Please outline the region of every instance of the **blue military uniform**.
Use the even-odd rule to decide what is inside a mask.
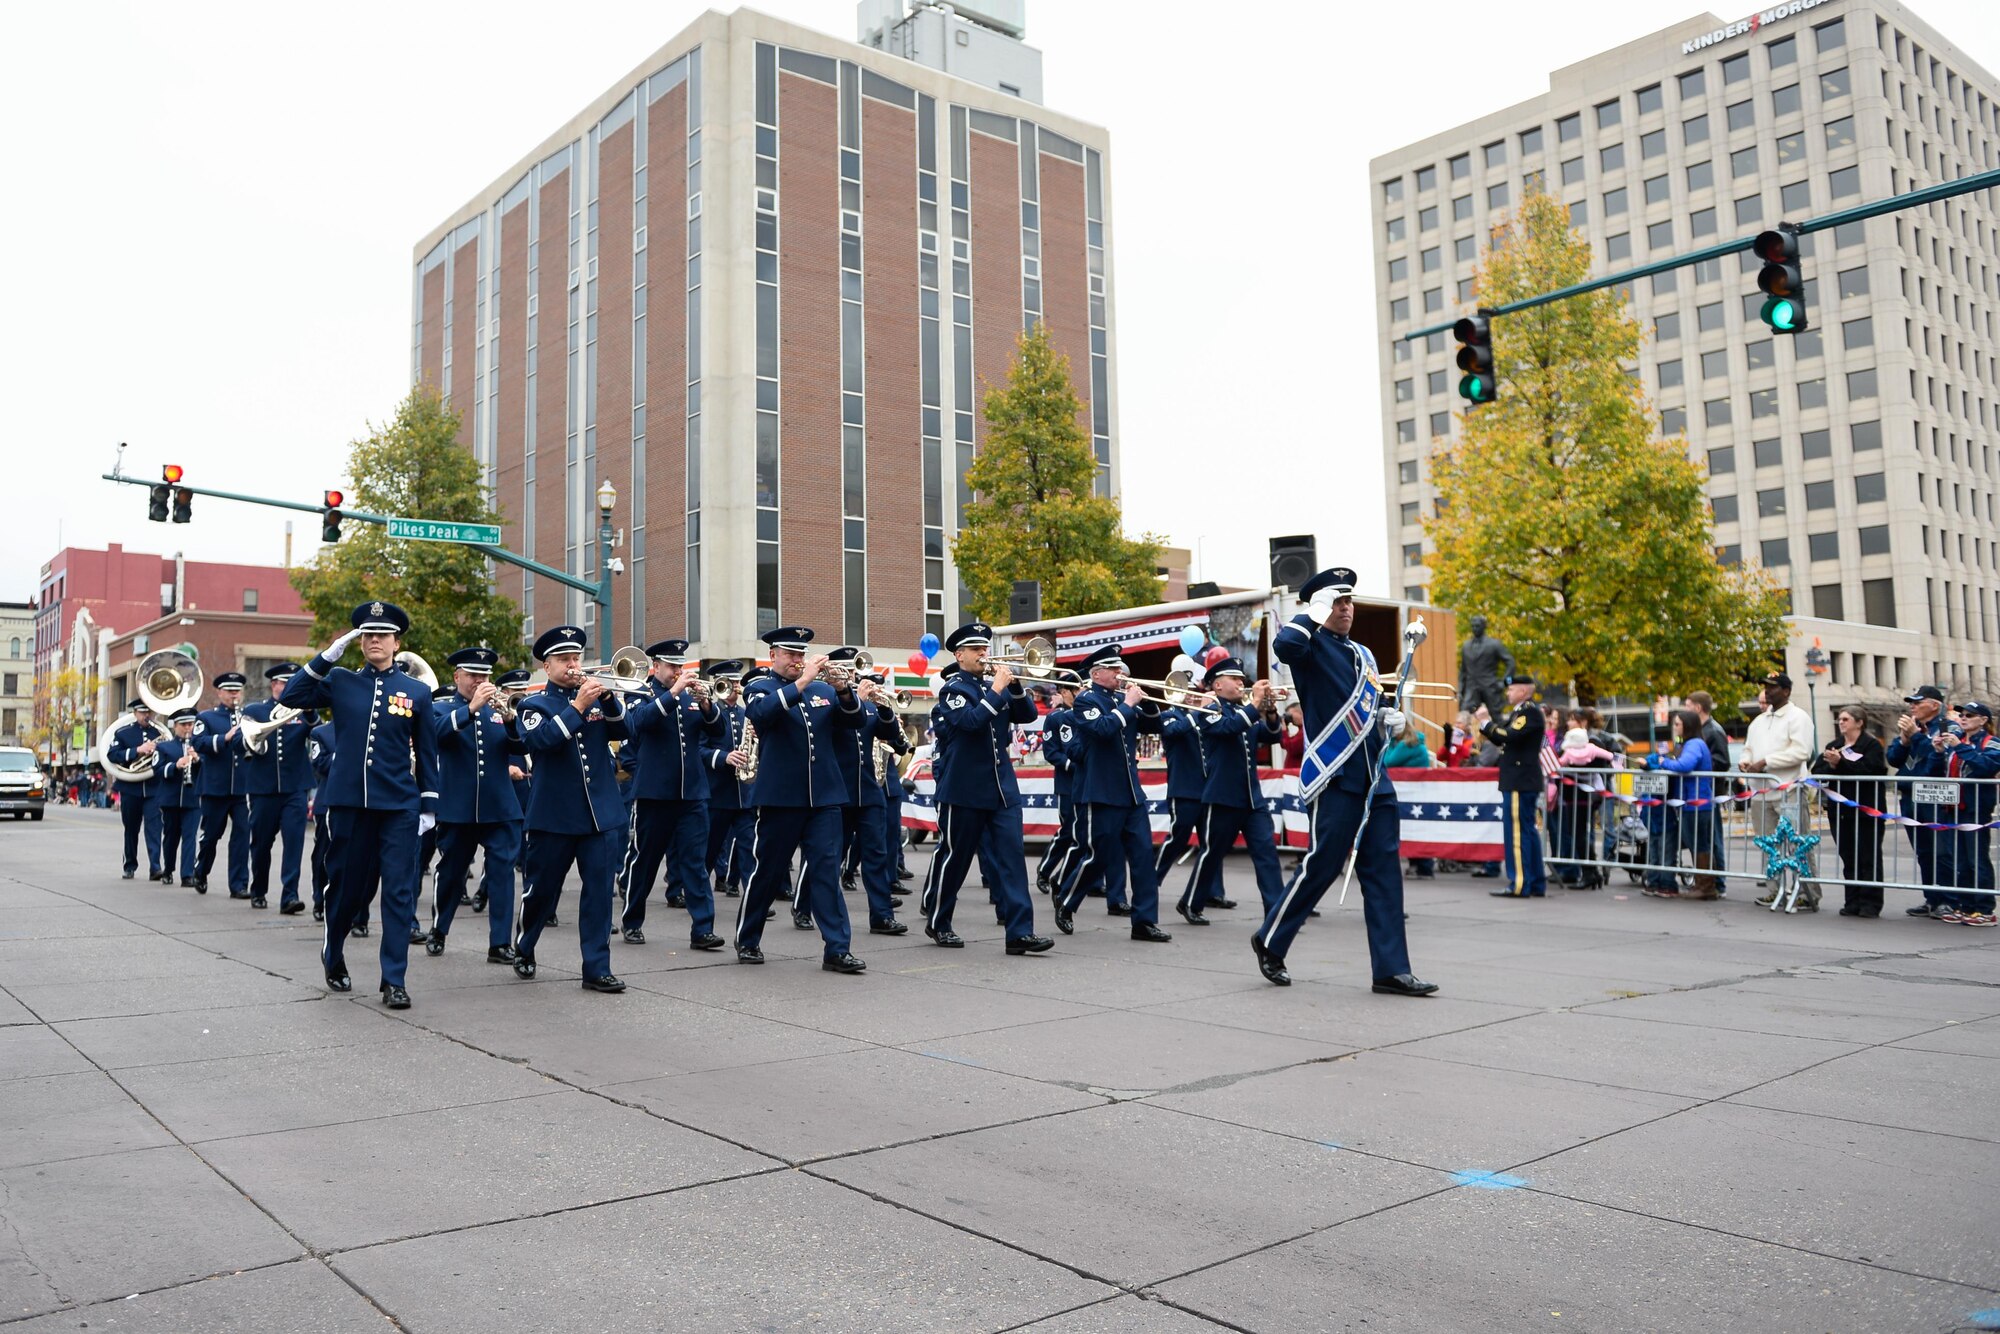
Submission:
[[[892,714],[866,700],[860,704],[864,720],[860,727],[838,731],[834,737],[843,782],[849,795],[843,810],[843,849],[852,849],[869,905],[870,934],[905,935],[908,927],[895,919],[894,866],[886,836],[886,795],[874,772],[874,751],[877,740],[901,734]],[[858,650],[843,646],[829,655],[830,661],[852,665]]]
[[[580,710],[575,703],[580,687],[560,685],[552,679],[544,690],[521,701],[518,712],[521,739],[538,764],[525,824],[529,834],[526,862],[527,886],[514,940],[516,973],[526,979],[535,976],[535,947],[553,912],[569,869],[574,865],[580,876],[578,923],[584,987],[610,993],[625,988],[611,971],[609,939],[619,833],[627,819],[609,743],[629,737],[624,701],[609,691]],[[583,628],[567,624],[542,633],[533,648],[537,659],[582,652],[588,642]]]
[[[1282,741],[1282,728],[1273,709],[1262,714],[1249,703],[1214,700],[1212,714],[1196,715],[1196,725],[1204,748],[1205,774],[1199,853],[1180,904],[1182,915],[1192,921],[1220,896],[1223,862],[1240,834],[1244,838],[1255,874],[1264,911],[1268,914],[1284,892],[1268,802],[1262,790],[1257,761],[1258,749]],[[1213,666],[1206,679],[1211,690],[1223,676],[1245,677],[1242,664],[1232,657]]]
[[[201,818],[199,771],[202,759],[190,740],[178,736],[179,724],[188,723],[190,736],[197,713],[192,708],[179,710],[169,720],[177,735],[159,742],[156,752],[159,757],[154,770],[160,775],[157,803],[161,818],[162,850],[161,882],[169,882],[177,864],[182,887],[194,886]]]
[[[434,701],[432,716],[439,762],[438,851],[432,923],[426,941],[427,954],[441,954],[461,899],[474,853],[484,850],[481,892],[488,907],[488,961],[511,964],[515,956],[512,945],[515,869],[519,857],[524,816],[508,768],[513,758],[525,750],[515,723],[507,721],[490,702],[474,711],[470,697],[455,690]],[[489,677],[497,663],[497,653],[488,647],[459,649],[447,658],[452,667],[480,678]]]
[[[1310,846],[1281,899],[1269,909],[1251,944],[1265,978],[1279,985],[1290,985],[1283,959],[1304,922],[1353,854],[1360,885],[1375,989],[1418,996],[1437,989],[1410,976],[1403,916],[1399,815],[1394,788],[1379,760],[1387,742],[1378,716],[1349,713],[1350,702],[1367,700],[1364,677],[1375,669],[1373,658],[1363,646],[1323,625],[1338,600],[1351,598],[1356,577],[1351,570],[1339,567],[1318,573],[1302,587],[1300,596],[1310,601],[1311,612],[1294,616],[1276,635],[1273,648],[1278,659],[1289,666],[1304,715],[1308,769],[1344,754],[1307,805]],[[1327,740],[1342,740],[1342,727],[1359,724],[1359,736],[1327,753]]]
[[[1037,868],[1037,885],[1045,893],[1065,878],[1069,863],[1079,852],[1075,837],[1075,811],[1072,793],[1072,761],[1069,752],[1074,743],[1072,704],[1058,702],[1042,716],[1040,755],[1052,770],[1052,788],[1057,810],[1057,831],[1046,846]]]
[[[1074,737],[1072,795],[1079,807],[1077,839],[1084,852],[1071,868],[1059,892],[1057,926],[1067,933],[1073,930],[1072,917],[1092,876],[1102,874],[1109,908],[1115,912],[1123,904],[1128,868],[1132,883],[1130,911],[1133,938],[1158,942],[1172,938],[1157,927],[1158,901],[1149,807],[1140,783],[1137,764],[1138,735],[1159,732],[1163,723],[1157,704],[1128,705],[1121,694],[1092,683],[1079,694],[1069,726]],[[1119,645],[1108,644],[1094,651],[1084,662],[1085,673],[1104,667],[1123,667]]]
[[[651,696],[628,701],[626,724],[634,740],[643,746],[643,760],[633,784],[632,832],[622,929],[625,940],[642,944],[647,902],[662,861],[666,861],[669,900],[682,899],[690,913],[690,947],[705,950],[720,949],[725,942],[714,932],[715,904],[705,861],[709,833],[710,752],[727,735],[727,724],[719,707],[703,701],[692,687],[677,693],[654,677]],[[654,662],[681,672],[690,645],[687,639],[667,639],[645,649]]]
[[[273,842],[282,839],[280,869],[281,911],[287,915],[303,911],[299,883],[309,795],[314,783],[307,746],[317,716],[307,711],[265,734],[262,752],[244,751],[241,767],[249,800],[251,841],[250,859],[252,908],[266,908]],[[243,710],[242,719],[266,722],[281,703],[285,685],[300,669],[297,663],[284,662],[267,669],[264,677],[276,687],[278,698],[253,703]]]
[[[1502,718],[1490,720],[1480,732],[1501,749],[1498,784],[1502,802],[1503,863],[1503,888],[1491,892],[1494,896],[1545,897],[1547,885],[1539,822],[1546,779],[1541,766],[1546,724],[1543,712],[1530,701],[1523,701]],[[1533,684],[1530,677],[1518,674],[1508,677],[1507,684]]]
[[[1956,809],[1915,800],[1914,780],[1941,778],[1945,774],[1953,741],[1946,733],[1947,721],[1942,707],[1907,740],[1899,735],[1890,740],[1884,755],[1889,764],[1896,766],[1900,813],[1918,823],[1905,827],[1924,885],[1944,886],[1947,882],[1941,875],[1940,853],[1947,853],[1948,834],[1923,826],[1955,821]],[[1939,914],[1956,909],[1957,895],[1944,889],[1926,889],[1924,910],[1911,909],[1912,914]],[[1913,706],[1927,699],[1942,704],[1943,694],[1936,686],[1925,685],[1904,700]]]
[[[148,859],[148,880],[161,879],[161,818],[157,804],[158,780],[150,775],[137,783],[121,779],[115,782],[123,832],[123,878],[130,879],[136,876],[138,844],[143,831]],[[106,760],[123,767],[132,767],[147,759],[139,750],[140,745],[161,741],[148,706],[140,702],[133,707],[136,721],[116,730],[106,748]],[[157,757],[148,770],[157,774]]]
[[[750,886],[740,901],[734,939],[740,962],[762,963],[760,947],[766,912],[788,884],[793,855],[802,852],[805,860],[803,897],[823,939],[823,969],[857,974],[866,966],[851,954],[851,935],[846,906],[838,885],[841,835],[848,792],[841,774],[836,730],[860,730],[868,719],[851,692],[844,693],[817,679],[801,687],[794,678],[773,672],[746,687],[746,716],[760,739],[759,769],[751,799],[757,807]],[[810,628],[794,626],[768,631],[762,638],[773,648],[804,655],[814,634]]]
[[[192,741],[204,762],[200,767],[202,816],[195,888],[204,894],[225,827],[228,831],[227,877],[231,898],[249,898],[250,823],[247,796],[247,775],[243,772],[241,747],[232,735],[241,719],[241,693],[247,680],[241,672],[224,672],[213,681],[219,697],[217,706],[198,715]]]
[[[525,816],[531,800],[533,769],[533,756],[524,753],[510,758],[510,770],[519,770],[521,776],[512,778],[512,783],[524,820],[521,849],[516,859],[517,879],[525,886],[525,857],[529,833],[525,826]],[[526,669],[516,668],[499,674],[495,679],[502,691],[517,695],[517,702],[526,695],[526,687],[531,683],[532,673]],[[476,902],[476,906],[483,908],[484,904]]]
[[[720,707],[722,725],[702,754],[709,774],[709,823],[705,863],[712,876],[714,895],[738,897],[748,878],[755,809],[748,800],[750,784],[741,781],[726,757],[744,744],[747,715],[740,702]],[[746,685],[751,678],[739,660],[716,665],[712,680],[734,677]],[[754,673],[763,674],[764,668],[753,668]]]
[[[334,757],[317,799],[329,808],[330,884],[322,959],[329,986],[338,992],[352,989],[344,958],[345,941],[380,889],[382,900],[381,989],[392,1008],[407,1008],[406,968],[419,888],[419,855],[422,830],[434,819],[438,795],[438,767],[431,690],[392,662],[385,670],[369,664],[356,671],[338,666],[337,658],[321,652],[288,685],[285,693],[295,707],[329,709],[334,730]],[[403,635],[410,623],[402,609],[379,601],[358,606],[350,620],[359,633]]]
[[[331,838],[327,821],[327,782],[334,754],[334,730],[330,721],[317,724],[309,736],[308,755],[315,781],[315,796],[313,802],[314,839],[311,866],[313,889],[313,913],[315,922],[324,922],[325,901],[330,881],[329,873]]]
[[[1155,880],[1164,883],[1168,872],[1187,849],[1202,818],[1202,794],[1206,781],[1204,744],[1196,722],[1202,715],[1179,709],[1168,709],[1162,716],[1160,732],[1167,774],[1168,833],[1155,854]]]
[[[960,667],[945,674],[932,717],[940,754],[950,755],[936,782],[939,841],[925,885],[926,932],[940,945],[963,946],[951,925],[959,889],[976,856],[983,850],[996,909],[1004,924],[1008,954],[1024,954],[1048,949],[1052,942],[1034,935],[1033,906],[1025,875],[1021,792],[1009,749],[1014,725],[1034,722],[1039,714],[1019,678],[1003,692],[991,688],[985,674]],[[991,628],[975,621],[952,631],[944,645],[952,653],[991,647]]]
[[[1978,828],[1952,830],[1941,837],[1937,856],[1939,883],[1955,889],[1956,917],[1963,924],[1992,926],[1995,907],[1995,870],[1990,857],[1993,819],[1999,793],[1990,781],[1957,783],[1958,801],[1955,808],[1947,807],[1945,821]],[[1944,771],[1947,779],[1991,780],[2000,773],[2000,739],[1993,736],[1991,710],[1983,703],[1969,702],[1958,707],[1962,718],[1981,717],[1986,722],[1969,737],[1960,725],[1949,726],[1944,739],[1950,749]]]

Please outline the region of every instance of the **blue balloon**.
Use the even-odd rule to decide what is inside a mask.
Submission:
[[[1200,654],[1206,645],[1206,637],[1200,629],[1189,625],[1179,635],[1179,645],[1182,651],[1191,657]]]
[[[936,635],[931,633],[926,633],[921,638],[918,646],[920,651],[927,657],[934,657],[940,651],[941,645],[940,641]]]

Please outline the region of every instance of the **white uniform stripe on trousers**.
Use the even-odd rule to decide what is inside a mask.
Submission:
[[[1201,834],[1201,844],[1188,885],[1180,899],[1180,906],[1183,910],[1192,911],[1197,887],[1202,883],[1206,865],[1214,847],[1214,843],[1211,837],[1214,805],[1205,806]]]
[[[750,888],[756,881],[762,825],[762,808],[758,808],[753,820],[753,834],[749,856],[749,871],[742,894],[738,897],[737,918],[735,937],[738,947],[741,948],[745,921],[745,912],[752,896]]]
[[[940,836],[939,847],[933,855],[926,891],[928,906],[927,916],[931,930],[936,931],[938,924],[938,914],[941,908],[944,869],[951,859],[953,843],[951,836],[952,817],[956,808],[952,806],[940,807],[939,828]]]
[[[617,875],[617,881],[622,897],[629,903],[632,891],[630,876],[638,857],[639,847],[639,833],[637,819],[639,810],[636,797],[628,815],[627,843],[625,854]]]
[[[1294,897],[1311,872],[1315,859],[1323,852],[1325,841],[1319,837],[1318,821],[1321,804],[1327,794],[1323,791],[1312,800],[1309,821],[1309,847],[1275,912],[1268,920],[1274,924],[1284,920]]]
[[[1084,878],[1091,868],[1098,864],[1094,835],[1094,807],[1088,804],[1082,804],[1079,809],[1079,817],[1084,823],[1083,831],[1078,839],[1078,846],[1087,848],[1084,861],[1075,871],[1079,891],[1075,897],[1075,904],[1071,907],[1066,884],[1059,886],[1063,894],[1063,911],[1073,913],[1076,906],[1080,908],[1083,896]]]
[[[1055,872],[1050,879],[1059,888],[1065,884],[1073,859],[1082,847],[1077,835],[1077,822],[1081,813],[1086,807],[1072,799],[1069,842]]]

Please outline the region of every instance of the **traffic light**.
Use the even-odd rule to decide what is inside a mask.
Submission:
[[[340,538],[340,525],[343,517],[340,507],[344,501],[344,494],[338,490],[326,490],[323,494],[323,514],[322,541],[326,543],[337,543]]]
[[[164,522],[168,521],[171,488],[164,483],[152,486],[149,491],[149,521]]]
[[[173,505],[172,514],[172,522],[179,524],[189,523],[191,516],[192,491],[183,487],[175,487],[172,494]]]
[[[1760,312],[1760,318],[1774,333],[1795,334],[1807,328],[1808,322],[1803,290],[1804,284],[1796,227],[1782,223],[1779,229],[1761,233],[1754,243],[1754,253],[1765,262],[1758,276],[1759,289],[1767,295]]]
[[[1497,394],[1489,316],[1482,312],[1458,321],[1454,327],[1454,336],[1462,345],[1457,355],[1457,365],[1463,373],[1458,390],[1459,396],[1474,406],[1494,402]]]

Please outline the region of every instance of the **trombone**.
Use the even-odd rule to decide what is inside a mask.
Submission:
[[[629,645],[619,648],[609,662],[590,665],[582,669],[582,678],[595,682],[609,692],[622,695],[646,695],[651,693],[651,659],[640,647]]]
[[[1119,686],[1138,686],[1148,700],[1159,706],[1179,708],[1191,712],[1218,717],[1222,711],[1189,702],[1201,693],[1196,687],[1192,673],[1184,670],[1173,670],[1162,680],[1137,678],[1121,674]]]
[[[1408,701],[1432,701],[1457,703],[1459,698],[1457,689],[1447,683],[1413,680],[1408,682],[1410,693],[1402,698]],[[1384,694],[1396,695],[1404,683],[1399,676],[1392,674],[1376,674],[1375,681]]]
[[[1017,676],[1050,684],[1057,684],[1065,681],[1080,683],[1081,678],[1075,671],[1057,666],[1055,645],[1044,636],[1035,636],[1018,646],[1018,651],[1012,650],[997,654],[989,654],[983,661],[982,672],[990,676],[997,667],[1004,664]]]

